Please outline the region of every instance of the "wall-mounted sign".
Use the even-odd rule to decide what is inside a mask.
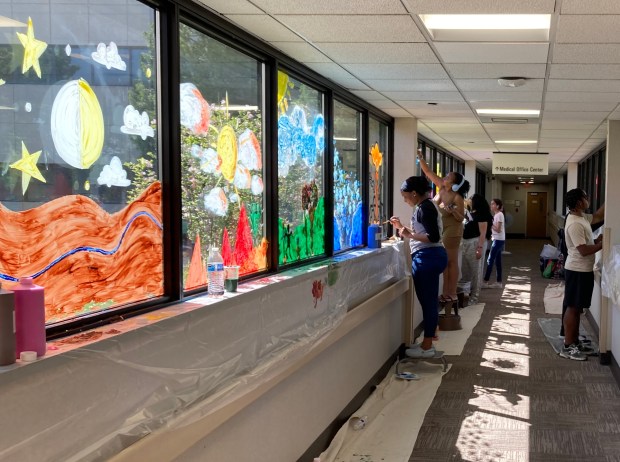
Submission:
[[[492,160],[492,175],[508,174],[513,175],[548,175],[548,153],[502,153],[494,152]]]

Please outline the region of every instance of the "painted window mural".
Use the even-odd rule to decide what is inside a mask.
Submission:
[[[325,141],[324,98],[322,93],[289,76],[286,72],[279,71],[277,100],[278,108],[278,204],[279,264],[286,264],[325,254],[325,218],[323,177],[324,171]]]
[[[102,13],[112,9],[108,2],[92,0],[72,1],[69,8],[58,9],[14,0],[0,3],[0,133],[0,279],[9,289],[22,277],[33,277],[35,284],[45,287],[46,323],[54,323],[163,295],[161,186],[159,180],[156,115],[156,57],[154,51],[155,11],[139,2],[129,1],[113,5],[113,19]]]
[[[263,164],[262,87],[263,64],[189,26],[181,24],[180,33],[181,61],[180,109],[181,129],[183,248],[183,286],[186,291],[207,285],[206,263],[209,247],[219,247],[225,265],[239,265],[241,275],[266,269],[268,244],[265,238]]]
[[[370,210],[369,223],[381,224],[383,238],[387,238],[387,224],[383,224],[389,219],[387,208],[387,199],[389,195],[387,178],[388,158],[387,154],[388,150],[388,126],[384,123],[370,116],[369,121],[369,140],[370,144],[369,153],[369,198]]]
[[[334,156],[333,179],[334,183],[333,204],[334,215],[333,220],[333,251],[338,251],[362,245],[363,241],[363,231],[366,227],[360,180],[362,174],[361,169],[361,113],[334,99]]]

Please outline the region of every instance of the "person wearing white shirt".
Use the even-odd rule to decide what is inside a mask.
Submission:
[[[505,220],[503,212],[503,203],[501,199],[496,198],[491,200],[491,211],[493,215],[492,232],[492,246],[487,261],[487,267],[484,277],[484,281],[480,288],[502,288],[502,252],[504,248],[505,240]],[[494,265],[496,269],[496,283],[489,283],[489,282]]]

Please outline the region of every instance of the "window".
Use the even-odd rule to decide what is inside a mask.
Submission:
[[[322,93],[293,78],[283,71],[278,71],[278,92],[277,96],[278,116],[278,229],[278,260],[280,264],[286,264],[325,254],[325,221],[323,177],[324,173],[325,140],[324,97]]]
[[[366,227],[360,179],[362,175],[361,166],[361,113],[334,99],[334,135],[333,144],[334,148],[333,183],[333,251],[338,251],[362,245],[363,241],[363,231]]]
[[[267,241],[265,237],[262,106],[262,84],[263,64],[189,26],[180,24],[181,65],[180,106],[181,134],[183,245],[183,286],[186,291],[207,285],[205,260],[211,247],[219,247],[225,265],[240,265],[240,276],[267,269]]]
[[[370,145],[369,150],[369,196],[370,211],[369,222],[381,224],[383,238],[387,237],[388,225],[384,223],[389,219],[388,212],[388,199],[390,195],[388,188],[387,174],[389,165],[388,160],[388,141],[389,127],[384,123],[370,116],[369,121],[369,135],[368,137]]]
[[[35,283],[45,288],[46,323],[53,324],[161,296],[163,292],[163,231],[158,143],[157,57],[155,51],[155,10],[132,0],[114,5],[114,22],[101,13],[111,8],[107,1],[81,0],[71,1],[71,8],[39,8],[14,0],[0,5],[0,14],[23,24],[3,29],[1,75],[5,82],[2,88],[2,108],[7,109],[0,120],[2,137],[0,153],[0,224],[0,279],[9,287],[21,277],[32,277]]]

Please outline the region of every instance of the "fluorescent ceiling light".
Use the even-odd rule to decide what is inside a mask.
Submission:
[[[537,144],[537,140],[498,140],[494,142],[496,143],[501,144]]]
[[[480,115],[506,115],[529,116],[539,116],[541,110],[535,110],[513,109],[476,109],[476,112]]]
[[[340,141],[357,141],[358,139],[359,138],[351,137],[335,137],[332,139]]]
[[[462,14],[434,15],[418,15],[435,41],[548,41],[551,15],[539,14],[518,14],[508,15],[486,14],[474,15]]]

